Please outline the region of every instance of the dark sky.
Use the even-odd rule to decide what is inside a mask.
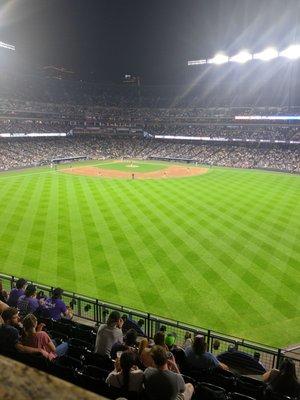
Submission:
[[[185,83],[194,72],[186,66],[187,60],[210,57],[220,50],[227,51],[231,54],[243,48],[255,51],[270,45],[281,47],[296,41],[300,42],[300,0],[102,0],[0,0],[0,40],[15,44],[17,51],[11,63],[35,70],[46,65],[58,65],[74,69],[77,77],[88,80],[107,81],[117,82],[125,72],[140,75],[145,83],[157,84],[166,83]],[[8,52],[1,50],[0,60],[8,56]]]

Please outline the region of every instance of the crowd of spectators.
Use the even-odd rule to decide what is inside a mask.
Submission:
[[[241,124],[234,120],[234,115],[299,115],[300,108],[280,106],[258,107],[249,104],[237,107],[200,105],[193,93],[183,102],[177,92],[183,88],[142,87],[118,85],[100,85],[38,77],[18,76],[6,72],[0,76],[0,134],[59,133],[76,134],[63,139],[0,139],[0,170],[48,164],[52,158],[82,156],[93,158],[137,157],[141,158],[158,157],[191,159],[203,164],[251,168],[271,168],[295,172],[299,172],[299,145],[283,146],[273,144],[265,145],[263,141],[300,141],[300,126],[293,124]],[[194,137],[199,136],[216,140],[216,144],[204,141],[200,144],[178,141],[146,140],[134,138],[116,138],[119,128],[139,129],[149,136],[160,135],[168,135]],[[224,138],[223,142],[215,139]],[[91,131],[94,135],[86,134]]]
[[[127,137],[117,138],[94,135],[83,135],[74,137],[58,138],[19,138],[1,139],[0,148],[0,170],[50,164],[53,158],[61,158],[81,156],[85,156],[90,159],[127,158],[139,158],[144,159],[151,158],[183,159],[192,160],[201,164],[245,168],[260,168],[275,169],[293,172],[300,172],[300,154],[298,148],[288,145],[272,144],[259,144],[246,145],[238,143],[234,144],[224,143],[211,143],[207,142],[197,143],[182,142],[177,140],[169,140],[147,139]]]
[[[121,390],[125,393],[143,393],[148,400],[191,400],[196,388],[194,379],[185,377],[207,374],[218,373],[229,371],[229,367],[208,351],[205,337],[199,333],[186,332],[184,344],[176,344],[176,334],[172,332],[166,333],[166,327],[162,326],[152,339],[147,339],[136,322],[131,321],[136,328],[125,329],[125,320],[118,311],[112,311],[94,334],[93,342],[95,358],[103,368],[104,362],[106,366],[106,384],[110,387]],[[62,325],[66,318],[71,318],[67,307],[62,299],[63,290],[56,288],[50,297],[46,297],[36,291],[35,285],[27,284],[26,279],[19,279],[14,289],[8,294],[1,288],[2,307],[0,311],[0,353],[12,356],[19,353],[26,354],[30,357],[39,356],[54,364],[59,364],[61,359],[68,356],[69,352],[74,346],[68,338],[58,344],[52,336],[56,333],[49,330],[46,321],[56,321]],[[300,393],[300,385],[296,376],[295,365],[290,359],[285,359],[278,370],[273,369],[262,374],[262,380],[266,382],[265,389],[268,393],[272,392],[297,397]],[[10,307],[11,303],[18,307]],[[199,393],[201,399],[201,388]]]

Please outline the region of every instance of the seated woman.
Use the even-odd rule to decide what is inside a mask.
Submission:
[[[280,366],[279,370],[273,369],[267,372],[263,376],[263,380],[267,383],[269,388],[271,391],[279,394],[297,398],[300,396],[300,384],[298,381],[296,374],[295,363],[289,359],[285,359]]]
[[[57,288],[55,289],[54,289],[51,297],[46,299],[43,304],[42,316],[45,318],[49,318],[55,320],[55,321],[60,320],[62,316],[64,316],[71,319],[72,315],[71,310],[65,304],[62,299],[63,290],[61,288]]]
[[[185,349],[186,359],[189,369],[199,370],[215,368],[220,367],[228,370],[228,367],[224,364],[218,361],[216,357],[212,354],[206,351],[207,346],[205,340],[204,336],[200,335],[196,335],[194,339],[194,343],[190,346]]]
[[[115,370],[110,373],[106,379],[106,383],[111,386],[124,390],[126,392],[140,392],[142,389],[143,378],[144,376],[142,370],[138,369],[137,365],[137,359],[135,354],[131,351],[126,351],[122,353],[121,358],[116,360]]]
[[[62,356],[67,352],[68,348],[68,343],[64,342],[56,347],[49,336],[46,332],[42,331],[44,324],[37,325],[37,318],[32,314],[28,314],[23,321],[23,327],[22,344],[26,346],[41,349],[45,351],[48,355],[48,359],[52,361],[58,357]]]

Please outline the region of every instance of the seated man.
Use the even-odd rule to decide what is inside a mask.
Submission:
[[[20,296],[17,302],[17,306],[20,314],[21,319],[23,319],[26,315],[30,313],[34,313],[39,309],[40,305],[40,304],[36,296],[37,293],[36,286],[32,284],[30,284],[26,287],[24,295]]]
[[[4,322],[0,327],[0,351],[3,352],[13,353],[18,352],[32,354],[42,355],[46,357],[48,356],[44,350],[30,347],[22,345],[20,341],[19,329],[19,323],[20,319],[16,308],[8,307],[2,314],[2,318]]]
[[[62,316],[69,318],[71,317],[71,312],[69,308],[67,307],[62,299],[63,291],[63,289],[59,288],[55,288],[53,291],[52,296],[46,299],[42,305],[43,309],[41,310],[42,312],[42,317],[52,319],[56,321],[61,319]]]
[[[25,294],[25,288],[26,290],[27,281],[23,278],[19,278],[16,283],[16,287],[12,289],[10,293],[8,298],[7,303],[10,307],[17,307],[18,298]]]
[[[98,330],[96,340],[95,349],[95,353],[105,356],[109,356],[113,345],[118,342],[122,342],[123,338],[122,329],[123,321],[118,311],[112,311],[109,316],[106,324],[101,324]]]
[[[156,368],[148,367],[144,372],[144,377],[145,393],[148,400],[190,400],[194,391],[193,385],[189,383],[185,384],[181,374],[173,372],[168,369],[168,359],[166,350],[160,346],[156,345],[151,349],[151,354]]]
[[[205,339],[203,335],[196,335],[193,344],[185,349],[186,359],[188,368],[192,370],[198,370],[211,369],[219,367],[223,369],[228,370],[228,366],[222,363],[211,353],[207,351],[207,345]]]

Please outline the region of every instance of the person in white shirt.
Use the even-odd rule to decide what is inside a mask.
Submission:
[[[106,383],[111,386],[122,389],[126,392],[141,392],[142,388],[143,379],[144,375],[142,370],[138,369],[137,364],[137,358],[135,353],[129,350],[122,353],[120,359],[117,358],[115,368],[115,370],[110,373],[106,379]]]

